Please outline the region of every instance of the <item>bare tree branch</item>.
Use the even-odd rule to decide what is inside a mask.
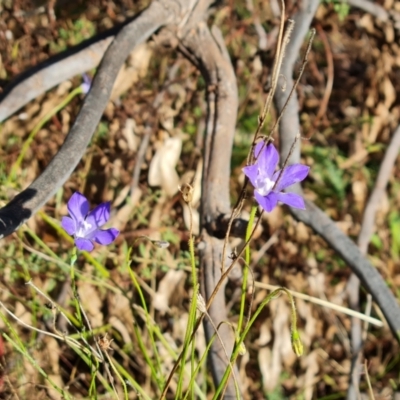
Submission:
[[[204,161],[202,185],[201,218],[201,237],[202,241],[199,247],[202,279],[202,288],[204,297],[207,302],[221,277],[221,271],[223,267],[222,256],[224,241],[214,229],[216,221],[222,216],[230,213],[229,181],[230,177],[230,163],[238,106],[238,97],[235,74],[220,31],[214,26],[211,34],[205,22],[200,22],[197,27],[186,34],[182,39],[183,51],[194,64],[200,69],[207,84],[207,121],[204,142]],[[228,351],[233,348],[234,340],[231,328],[225,324],[219,325],[224,321],[228,321],[226,310],[224,290],[220,290],[209,308],[208,312],[216,327],[220,325],[219,332]],[[214,341],[211,351],[210,360],[215,385],[218,385],[227,367],[226,355],[219,341]],[[232,379],[230,379],[224,398],[229,399],[237,399]],[[214,335],[214,329],[209,320],[205,318],[204,323],[206,335],[208,340]],[[232,260],[223,260],[225,264]]]
[[[0,96],[0,122],[4,121],[30,101],[62,82],[76,75],[81,74],[97,66],[100,62],[107,48],[112,41],[117,29],[114,29],[88,40],[69,50],[51,58],[18,76],[18,78],[5,88],[4,92]]]
[[[387,11],[380,5],[373,1],[365,0],[347,0],[347,3],[352,6],[360,9],[371,14],[377,18],[383,21],[388,21],[389,17],[389,15]]]
[[[290,208],[291,213],[298,219],[311,227],[345,260],[380,307],[396,339],[399,340],[400,328],[400,309],[394,296],[379,273],[363,255],[358,248],[336,225],[324,212],[311,202],[306,201],[306,211]],[[303,1],[300,9],[294,18],[296,24],[289,44],[286,51],[287,56],[284,60],[281,70],[288,88],[293,84],[292,76],[294,63],[299,53],[302,42],[318,5],[318,0]],[[300,126],[298,114],[298,103],[297,96],[293,96],[285,113],[282,118],[280,125],[281,157],[285,160],[294,141],[295,136],[300,130]],[[282,109],[287,99],[287,92],[277,90],[275,100],[279,113]],[[300,161],[300,146],[296,145],[289,162],[296,163]],[[292,191],[303,193],[299,184]]]
[[[280,73],[280,77],[274,100],[278,111],[282,110],[286,102],[289,95],[290,89],[293,85],[293,72],[295,63],[299,56],[299,52],[319,4],[319,0],[305,0],[300,3],[300,9],[294,17],[295,24],[285,54]],[[300,131],[300,127],[298,113],[299,111],[297,93],[295,92],[289,101],[288,105],[280,124],[280,151],[282,159],[285,160],[289,153],[296,136]],[[292,154],[289,160],[289,164],[300,162],[300,141],[298,141]],[[282,90],[285,86],[286,90]]]
[[[298,210],[291,210],[292,214],[299,220],[313,228],[348,264],[352,270],[358,277],[364,286],[373,297],[381,309],[396,339],[399,340],[400,326],[400,309],[394,296],[386,284],[382,277],[372,265],[362,254],[353,241],[346,236],[326,214],[311,202],[306,201],[306,211]]]

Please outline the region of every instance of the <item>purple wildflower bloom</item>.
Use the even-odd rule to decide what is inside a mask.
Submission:
[[[255,188],[254,194],[256,199],[259,204],[265,211],[270,212],[277,205],[278,201],[295,208],[305,209],[305,204],[303,199],[300,195],[293,193],[284,193],[283,190],[305,179],[309,171],[309,167],[304,165],[298,164],[290,165],[284,168],[283,173],[281,170],[275,171],[279,161],[279,154],[272,143],[264,147],[264,142],[260,142],[255,146],[254,155],[257,159],[254,165],[244,167],[243,171]]]
[[[74,236],[76,246],[79,250],[92,251],[94,247],[94,241],[102,245],[107,245],[113,242],[119,234],[119,230],[112,228],[101,230],[100,227],[104,225],[109,219],[110,215],[110,203],[108,202],[99,204],[96,208],[89,212],[89,202],[81,193],[75,192],[71,197],[67,205],[69,213],[71,217],[62,217],[62,226],[68,234]]]
[[[84,94],[87,94],[91,88],[92,80],[89,76],[88,74],[84,73],[82,75],[83,81],[81,85],[82,90]]]

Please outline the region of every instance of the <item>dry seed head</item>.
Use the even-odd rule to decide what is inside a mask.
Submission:
[[[245,345],[242,341],[239,346],[239,355],[243,356],[244,355],[246,354],[247,350]]]
[[[98,340],[98,344],[101,350],[104,351],[112,350],[111,346],[111,342],[114,340],[112,338],[111,340],[107,338],[107,332],[105,335]]]
[[[207,310],[204,298],[203,297],[199,292],[197,295],[197,309],[202,313],[206,313],[207,311]]]
[[[298,331],[296,330],[295,330],[292,332],[291,339],[292,348],[295,354],[299,357],[303,354],[303,345]]]
[[[179,186],[179,191],[181,192],[183,200],[187,203],[191,203],[192,201],[194,188],[190,185],[191,184],[185,183],[181,186]]]

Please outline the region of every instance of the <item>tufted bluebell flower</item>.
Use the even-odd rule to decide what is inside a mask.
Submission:
[[[70,217],[62,217],[62,226],[66,232],[74,237],[76,247],[80,250],[92,251],[94,247],[94,241],[102,245],[107,245],[113,242],[119,234],[119,230],[112,228],[103,230],[99,229],[110,219],[110,203],[108,202],[99,204],[96,208],[89,212],[90,206],[88,200],[80,192],[75,192],[71,197],[67,205]]]
[[[294,208],[305,209],[303,197],[295,193],[285,193],[283,190],[305,179],[309,171],[309,167],[301,164],[296,164],[290,165],[281,170],[275,171],[279,162],[279,155],[274,145],[272,144],[265,145],[264,142],[259,142],[254,149],[254,155],[257,161],[252,165],[244,167],[243,171],[249,179],[254,187],[254,195],[258,203],[265,211],[270,212],[277,205],[278,201]]]
[[[83,73],[82,75],[83,81],[81,84],[81,88],[83,93],[86,94],[88,93],[91,87],[92,81],[92,80],[88,74],[87,73]]]

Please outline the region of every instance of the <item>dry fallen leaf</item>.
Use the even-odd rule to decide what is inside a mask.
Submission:
[[[311,400],[313,397],[314,385],[317,380],[317,374],[319,371],[317,351],[313,351],[302,359],[302,363],[306,370],[305,374],[304,379],[298,380],[298,383],[302,382],[302,386],[300,388],[303,394],[305,400]]]
[[[146,75],[148,69],[149,63],[153,53],[150,47],[146,42],[135,47],[135,49],[130,55],[127,62],[121,69],[119,72],[114,85],[110,99],[113,101],[117,99],[131,87],[135,83]]]
[[[180,180],[175,168],[180,157],[182,146],[182,140],[178,136],[173,138],[167,138],[162,145],[156,152],[150,164],[148,179],[149,185],[154,186],[160,186],[170,198],[177,193]]]
[[[102,308],[103,302],[100,298],[95,286],[90,283],[85,281],[81,281],[78,287],[78,292],[80,299],[80,301],[89,318],[92,328],[99,327],[103,325],[103,317]]]
[[[184,271],[180,270],[169,270],[163,278],[160,283],[157,291],[154,296],[153,301],[153,305],[155,309],[161,312],[167,312],[169,309],[169,305],[171,297],[175,292],[181,283],[185,278],[186,275]]]

